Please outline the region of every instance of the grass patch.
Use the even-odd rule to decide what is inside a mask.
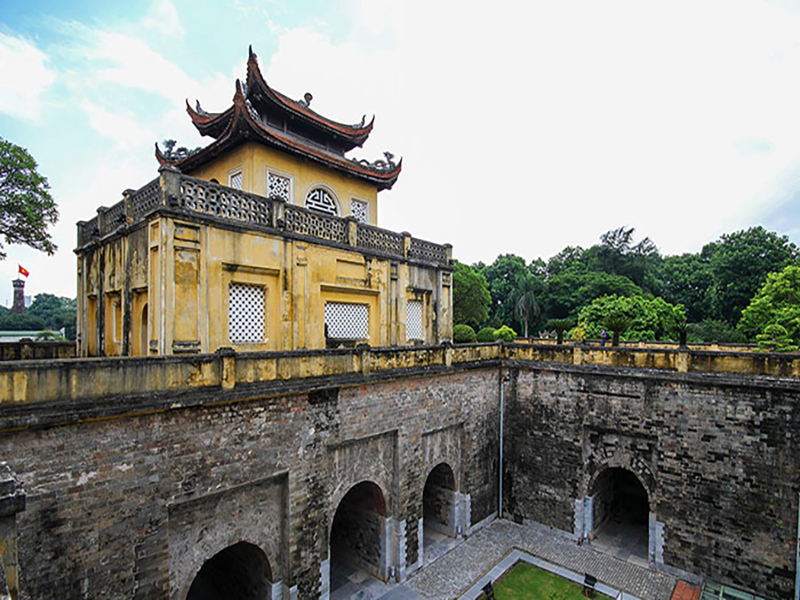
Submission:
[[[587,600],[583,594],[583,587],[564,578],[524,562],[518,562],[502,576],[494,586],[496,600],[526,599],[535,600]],[[598,598],[606,597],[597,593]]]

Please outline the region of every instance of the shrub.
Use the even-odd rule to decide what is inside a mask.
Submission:
[[[766,326],[762,334],[756,336],[760,349],[775,352],[797,352],[798,346],[793,344],[791,339],[785,327],[779,324],[774,323]]]
[[[494,342],[496,338],[495,339],[495,334],[496,330],[492,327],[483,327],[477,334],[477,342]]]
[[[568,334],[569,338],[575,341],[580,344],[584,342],[586,338],[587,334],[587,327],[585,323],[580,323],[571,330],[570,330]]]
[[[726,322],[721,320],[706,319],[698,323],[692,323],[688,325],[688,338],[690,342],[721,343],[743,343],[748,341],[746,336]]]
[[[476,341],[476,335],[474,329],[468,325],[464,324],[458,324],[453,327],[453,341],[456,343],[472,343]]]
[[[506,342],[512,342],[516,340],[517,334],[514,330],[504,324],[502,327],[496,330],[494,334],[496,340],[502,340]]]

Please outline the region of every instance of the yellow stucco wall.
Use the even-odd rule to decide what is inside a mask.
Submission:
[[[323,187],[332,192],[337,202],[340,216],[346,217],[351,215],[351,200],[355,199],[368,203],[368,223],[377,226],[377,189],[370,184],[322,166],[314,162],[290,155],[256,143],[246,143],[220,157],[213,162],[197,170],[186,174],[205,180],[216,179],[219,184],[227,186],[232,175],[241,169],[243,182],[243,190],[263,196],[267,196],[267,173],[270,169],[292,180],[291,198],[293,204],[304,207],[307,193],[317,187]]]
[[[360,252],[264,232],[248,232],[199,219],[157,216],[134,230],[83,253],[79,259],[79,324],[82,356],[154,355],[209,352],[228,346],[240,351],[319,349],[326,348],[324,308],[327,302],[365,305],[368,312],[368,335],[357,340],[376,346],[436,343],[450,336],[450,283],[442,284],[443,270],[405,262],[366,256]],[[254,286],[263,291],[264,329],[258,340],[244,342],[231,340],[231,284]],[[410,300],[422,302],[423,337],[410,340],[406,330],[407,304]]]

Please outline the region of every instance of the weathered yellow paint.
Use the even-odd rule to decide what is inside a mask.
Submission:
[[[316,187],[321,186],[334,193],[339,207],[339,216],[351,216],[351,200],[355,199],[369,203],[368,214],[369,224],[374,225],[378,223],[377,191],[374,186],[352,177],[302,158],[252,142],[242,145],[205,166],[187,174],[209,181],[213,179],[223,185],[229,185],[229,177],[241,169],[243,180],[243,190],[267,197],[267,173],[270,168],[277,173],[292,178],[292,204],[304,207],[307,193]]]

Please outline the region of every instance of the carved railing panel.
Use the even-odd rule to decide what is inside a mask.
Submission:
[[[194,178],[181,177],[181,193],[179,201],[180,206],[189,210],[229,219],[259,224],[267,226],[271,225],[271,203],[267,198],[229,188]]]
[[[161,204],[161,193],[160,178],[156,178],[135,192],[130,199],[130,217],[137,219],[149,213]]]
[[[357,243],[358,247],[376,250],[390,254],[397,255],[402,257],[404,253],[404,239],[402,234],[397,233],[363,224],[359,224],[357,230]]]
[[[346,221],[340,218],[316,213],[294,206],[286,205],[284,213],[285,229],[287,231],[343,243],[348,243],[348,234]]]
[[[176,205],[186,210],[222,218],[272,227],[274,204],[268,198],[177,173],[173,175],[168,173],[174,180],[167,179],[167,191],[180,182],[180,192]],[[350,240],[350,221],[340,217],[322,214],[288,204],[283,209],[283,221],[278,223],[285,231],[348,245],[354,242],[356,249],[375,251],[403,259],[405,255],[405,235],[361,223],[355,224],[356,240]],[[127,221],[126,217],[133,221],[139,220],[163,205],[165,192],[162,188],[163,174],[130,195],[127,210],[124,201],[116,204],[104,212],[100,218],[96,217],[82,225],[78,233],[79,246],[89,243],[96,234],[105,235]],[[411,238],[408,258],[435,264],[448,265],[448,254],[446,246]],[[174,205],[174,198],[170,197],[169,205]]]
[[[84,223],[79,230],[78,246],[82,246],[90,242],[92,238],[95,234],[99,234],[99,224],[98,217],[96,216]]]
[[[409,254],[409,258],[432,263],[448,265],[448,261],[447,250],[445,246],[414,238],[412,238]]]
[[[104,219],[104,225],[102,234],[105,234],[115,230],[118,227],[126,222],[125,209],[125,201],[120,201],[111,207],[105,212]]]

